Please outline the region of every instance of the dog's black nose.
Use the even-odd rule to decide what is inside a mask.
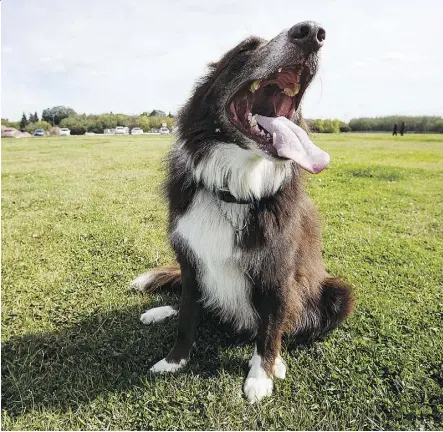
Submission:
[[[297,24],[290,28],[288,32],[289,37],[292,43],[296,44],[305,50],[309,52],[317,51],[321,48],[324,43],[325,38],[326,34],[325,30],[317,23],[313,21],[306,21]]]

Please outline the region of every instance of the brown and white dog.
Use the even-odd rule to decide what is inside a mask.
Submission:
[[[138,277],[132,283],[138,290],[149,291],[162,287],[181,286],[182,291],[176,342],[170,353],[151,368],[155,372],[174,372],[185,365],[190,356],[202,306],[215,311],[223,320],[231,322],[239,330],[248,330],[255,335],[256,346],[244,386],[245,396],[252,403],[272,393],[274,376],[284,378],[287,369],[280,356],[281,342],[283,334],[294,334],[314,339],[334,328],[351,313],[354,304],[351,288],[339,279],[329,276],[324,267],[321,250],[321,236],[315,208],[303,191],[301,168],[315,174],[321,171],[329,164],[329,155],[314,145],[301,126],[300,102],[317,69],[319,50],[325,41],[325,31],[316,22],[302,22],[281,33],[271,41],[250,37],[225,54],[220,61],[210,65],[210,72],[196,86],[191,97],[180,113],[178,121],[178,141],[170,151],[165,189],[169,205],[169,237],[180,267],[154,270]],[[140,319],[145,323],[155,322],[178,313],[173,307],[167,306],[147,310]]]

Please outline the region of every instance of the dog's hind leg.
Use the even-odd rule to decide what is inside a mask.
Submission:
[[[181,284],[181,270],[177,267],[164,267],[150,271],[139,276],[130,283],[131,287],[139,291],[146,292],[151,292],[161,288],[172,289],[180,288]],[[160,307],[154,308],[148,310],[141,315],[140,320],[144,324],[149,324],[161,321],[178,313],[177,309],[176,309],[171,306],[164,306]]]
[[[354,308],[354,296],[351,286],[338,278],[332,277],[328,277],[321,283],[321,292],[319,298],[311,299],[308,303],[304,305],[302,324],[295,332],[296,339],[301,342],[311,342],[325,335],[337,327],[351,314]]]

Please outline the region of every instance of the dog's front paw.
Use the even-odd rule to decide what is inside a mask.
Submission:
[[[243,388],[247,400],[252,404],[259,401],[265,397],[271,395],[273,390],[273,380],[268,375],[261,364],[261,356],[257,354],[256,348],[249,363],[250,369]]]
[[[274,376],[280,379],[284,379],[286,375],[286,366],[282,359],[280,355],[278,355],[275,360],[275,362],[273,368],[273,372]],[[258,356],[256,346],[254,352],[254,353],[248,364],[251,369],[254,364],[260,364],[261,362],[261,358],[262,357]]]
[[[273,380],[267,376],[265,377],[256,377],[258,378],[251,377],[246,379],[244,386],[244,392],[246,397],[248,401],[252,404],[259,401],[265,397],[272,395],[273,387]]]
[[[276,377],[280,379],[284,379],[286,375],[286,366],[283,361],[280,355],[276,358],[274,365],[273,370],[275,377]]]
[[[150,371],[156,373],[172,373],[177,371],[186,365],[187,361],[185,359],[181,359],[179,363],[169,362],[165,359],[162,359],[153,366],[151,367]]]

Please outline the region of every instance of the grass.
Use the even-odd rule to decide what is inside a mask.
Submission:
[[[315,136],[316,143],[332,154],[332,165],[325,173],[308,177],[308,189],[321,214],[324,237],[324,255],[329,272],[346,277],[356,288],[358,307],[347,323],[323,341],[310,346],[298,346],[286,339],[282,355],[288,366],[287,380],[276,382],[274,396],[250,407],[242,397],[242,386],[253,344],[240,341],[208,315],[199,329],[198,345],[188,366],[181,373],[171,376],[152,376],[147,369],[166,354],[173,343],[176,319],[146,328],[139,321],[139,314],[146,308],[178,301],[166,292],[149,296],[130,293],[126,283],[144,270],[171,262],[173,256],[166,239],[166,207],[158,192],[162,177],[160,161],[172,140],[168,137],[75,137],[2,140],[2,430],[215,429],[324,429],[443,429],[443,329],[443,135],[409,135],[405,136],[340,134]]]

